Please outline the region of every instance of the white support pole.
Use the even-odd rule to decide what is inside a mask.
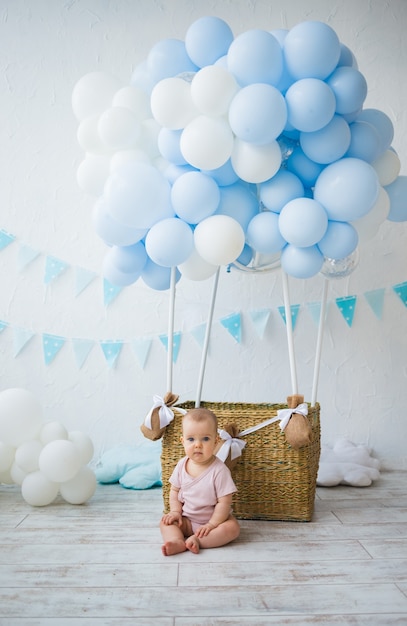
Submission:
[[[311,398],[311,406],[314,407],[316,403],[318,386],[323,339],[325,324],[328,287],[329,280],[324,277],[323,292],[321,304],[318,328],[317,342],[316,347],[316,352],[314,368],[313,382]]]
[[[285,312],[288,349],[290,368],[291,380],[292,394],[294,395],[298,394],[298,388],[296,367],[293,334],[293,329],[291,313],[290,299],[289,295],[288,276],[282,269],[282,276],[283,292]]]
[[[176,285],[176,267],[172,267],[170,277],[170,296],[169,311],[168,324],[167,367],[167,392],[172,392],[173,380],[173,353],[174,331],[174,315],[175,307]]]
[[[220,267],[218,267],[214,277],[210,306],[205,333],[203,348],[201,358],[200,370],[198,379],[198,383],[195,402],[195,407],[198,408],[200,407],[204,377],[208,350],[215,304],[219,279]]]

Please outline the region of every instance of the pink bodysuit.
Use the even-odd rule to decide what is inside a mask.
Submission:
[[[236,486],[233,480],[229,469],[221,460],[216,457],[207,470],[197,477],[193,477],[188,474],[186,470],[186,463],[189,457],[184,457],[177,464],[169,480],[174,487],[179,489],[178,495],[178,499],[183,505],[182,514],[190,520],[192,525],[193,531],[198,527],[208,522],[212,515],[218,498],[237,492]]]

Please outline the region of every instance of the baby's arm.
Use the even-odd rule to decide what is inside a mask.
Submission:
[[[203,537],[208,535],[210,531],[217,527],[228,519],[230,515],[232,502],[233,494],[230,494],[219,498],[215,507],[212,515],[208,523],[203,525],[195,532],[195,536],[199,537]]]
[[[162,517],[162,522],[166,525],[170,525],[176,522],[181,528],[182,522],[182,503],[178,499],[178,494],[179,490],[173,486],[171,486],[170,494],[169,496],[170,512],[166,514]]]

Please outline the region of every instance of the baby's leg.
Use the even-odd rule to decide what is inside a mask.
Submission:
[[[183,552],[187,550],[185,543],[185,536],[188,536],[192,531],[190,521],[186,518],[183,517],[181,527],[177,524],[166,525],[161,520],[160,524],[160,528],[164,543],[162,546],[162,552],[164,556],[169,556]]]
[[[232,515],[227,520],[215,528],[206,536],[199,538],[199,543],[202,548],[213,548],[222,546],[228,544],[239,536],[240,532],[240,527],[236,519]]]

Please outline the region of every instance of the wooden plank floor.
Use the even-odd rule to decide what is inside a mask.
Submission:
[[[74,626],[81,624],[92,626],[122,625],[149,626],[250,626],[327,624],[382,626],[407,624],[407,472],[387,472],[370,488],[318,488],[314,520],[310,523],[241,521],[242,534],[234,544],[195,555],[189,552],[171,557],[162,556],[158,526],[162,505],[160,489],[137,492],[115,485],[99,485],[93,498],[86,505],[74,506],[59,500],[45,508],[32,508],[23,501],[19,487],[0,485],[0,625],[11,626]]]

